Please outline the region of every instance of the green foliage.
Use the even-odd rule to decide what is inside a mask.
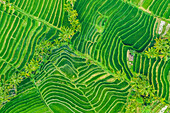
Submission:
[[[16,73],[12,75],[10,79],[6,80],[4,77],[2,80],[2,74],[0,77],[1,77],[0,81],[1,79],[0,88],[0,109],[5,103],[9,102],[12,97],[16,96],[17,92],[17,88],[16,86],[23,80],[24,76],[18,76]]]
[[[157,103],[161,103],[160,108],[164,105],[169,104],[169,82],[167,78],[169,70],[170,43],[169,32],[163,37],[155,39],[155,44],[145,52],[148,56],[139,54],[145,50],[157,34],[157,22],[160,20],[168,20],[168,2],[165,0],[152,1],[148,2],[140,0],[133,1],[125,0],[92,0],[88,1],[82,0],[38,0],[26,1],[18,0],[0,0],[0,20],[2,24],[0,28],[0,99],[1,107],[0,112],[4,113],[48,113],[52,112],[57,113],[70,113],[74,112],[93,113],[118,113],[116,112],[125,113],[151,113],[154,108],[157,108]],[[129,50],[130,56],[126,55]],[[144,3],[146,7],[143,10]]]
[[[66,4],[71,4],[72,7],[74,7],[74,5],[77,0],[66,0]]]
[[[132,74],[134,75],[131,80],[130,82],[129,80],[129,82],[132,87],[131,92],[128,98],[127,103],[126,111],[127,113],[132,112],[132,113],[135,112],[139,111],[139,113],[141,113],[145,108],[145,110],[149,110],[150,108],[150,112],[151,111],[150,107],[147,107],[154,101],[151,99],[155,98],[154,96],[155,90],[153,90],[152,86],[150,86],[147,79],[145,75],[137,74]]]
[[[46,63],[49,56],[54,48],[58,48],[60,44],[60,43],[57,39],[52,43],[47,40],[42,40],[37,46],[36,44],[35,52],[33,57],[25,66],[22,70],[22,71],[17,72],[11,76],[11,78],[7,80],[3,79],[1,80],[0,89],[0,96],[1,94],[0,101],[0,107],[10,100],[13,97],[17,94],[17,88],[16,86],[22,81],[27,78],[31,78],[35,77],[35,75],[40,73],[41,66],[45,63]]]
[[[148,78],[144,75],[137,73],[133,73],[134,76],[129,80],[126,78],[125,73],[118,71],[115,75],[114,77],[119,80],[125,81],[128,82],[131,87],[131,89],[129,95],[127,99],[126,108],[126,113],[151,113],[153,108],[152,104],[156,101],[157,101],[163,104],[163,105],[167,105],[170,104],[165,102],[165,98],[161,98],[156,96],[155,94],[156,90],[154,90],[152,85],[149,84]]]
[[[53,49],[60,46],[60,44],[66,42],[68,43],[74,34],[79,31],[79,33],[81,29],[79,21],[77,18],[78,15],[76,10],[73,9],[75,1],[76,0],[67,0],[65,5],[65,9],[68,13],[68,19],[71,25],[71,27],[64,27],[66,26],[61,27],[61,32],[59,34],[59,38],[54,40],[54,41],[52,44],[51,42],[47,40],[43,40],[40,44],[36,46],[34,55],[31,61],[28,63],[27,64],[23,70],[25,70],[19,74],[24,75],[27,77],[31,76],[32,77],[33,77],[40,72],[40,69],[42,65],[46,62]]]
[[[81,30],[81,26],[78,19],[77,18],[78,14],[76,10],[73,9],[74,5],[74,2],[75,4],[76,0],[67,0],[66,3],[65,5],[64,3],[65,8],[64,9],[68,14],[68,21],[69,21],[71,26],[65,26],[67,27],[63,26],[61,29],[61,33],[59,35],[59,40],[62,42],[70,42],[70,40],[72,37],[76,32],[80,32]]]
[[[149,48],[148,47],[148,51],[145,51],[145,54],[149,56],[147,57],[159,57],[167,59],[170,57],[170,36],[168,37],[164,37],[160,38],[162,37],[155,39],[155,43],[153,47]]]
[[[165,98],[161,98],[156,96],[155,94],[156,90],[154,90],[152,85],[149,84],[148,80],[145,75],[139,74],[134,74],[133,78],[132,76],[131,82],[130,80],[129,82],[132,87],[131,92],[127,100],[126,113],[137,113],[135,112],[140,113],[151,113],[153,108],[152,104],[156,101],[160,102],[164,105],[168,105],[165,102]]]
[[[37,45],[36,46],[34,55],[32,59],[29,63],[27,63],[25,67],[21,73],[23,75],[34,77],[35,75],[40,73],[41,66],[43,66],[47,61],[50,55],[51,53],[52,55],[52,50],[56,48],[60,47],[61,39],[59,42],[58,39],[55,39],[54,42],[51,42],[47,40],[43,40]]]
[[[59,38],[60,42],[70,42],[71,37],[74,35],[74,31],[71,29],[67,27],[63,27],[61,28],[62,32],[62,33],[59,34]]]
[[[81,27],[78,19],[77,18],[78,14],[76,10],[73,9],[75,1],[76,0],[67,0],[65,5],[65,9],[64,7],[65,11],[67,11],[68,15],[68,19],[71,25],[70,29],[71,29],[75,32],[79,31],[80,32],[81,31]]]
[[[70,42],[71,37],[78,31],[81,29],[80,24],[77,18],[78,14],[77,14],[76,10],[73,9],[75,1],[76,0],[68,0],[65,5],[65,9],[68,13],[68,19],[71,25],[71,27],[65,27],[63,26],[59,35],[59,38],[54,40],[55,41],[51,42],[47,40],[42,40],[35,48],[35,52],[33,57],[25,66],[22,70],[23,71],[18,72],[13,75],[12,75],[11,79],[7,80],[4,80],[0,85],[0,93],[1,97],[0,98],[0,103],[3,105],[0,105],[1,107],[13,97],[17,92],[16,85],[17,85],[24,79],[29,77],[33,78],[35,75],[40,73],[41,66],[45,63],[46,63],[49,56],[52,52],[53,49],[56,48],[60,47],[60,44],[64,42]],[[12,4],[8,3],[6,4],[7,1],[1,1],[2,3],[7,5],[10,6],[11,9],[14,9],[13,8]],[[14,94],[10,94],[11,90],[14,90]]]

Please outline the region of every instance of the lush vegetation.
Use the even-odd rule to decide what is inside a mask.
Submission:
[[[148,51],[146,51],[146,53],[148,56],[149,57],[158,57],[165,58],[165,60],[169,60],[167,59],[170,58],[170,37],[169,39],[170,35],[166,36],[168,37],[162,37],[164,38],[159,37],[161,38],[156,38],[155,41],[155,43],[153,47],[149,48],[148,47]]]
[[[0,91],[0,113],[70,113],[74,112],[89,113],[148,113],[169,112],[170,106],[170,99],[169,95],[170,85],[170,23],[169,0],[92,0],[90,1],[80,0],[6,0],[0,0]]]

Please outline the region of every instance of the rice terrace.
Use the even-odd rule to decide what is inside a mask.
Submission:
[[[170,113],[170,0],[0,0],[0,113]]]

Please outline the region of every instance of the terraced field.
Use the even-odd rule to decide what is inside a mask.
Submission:
[[[120,1],[109,1],[103,2],[102,0],[99,2],[86,2],[86,3],[82,0],[76,4],[76,7],[80,17],[80,22],[82,22],[82,33],[72,39],[73,44],[75,49],[82,52],[82,53],[90,55],[92,58],[100,62],[104,65],[110,70],[112,71],[117,70],[122,70],[126,72],[128,79],[132,75],[128,68],[127,69],[126,58],[126,54],[128,49],[132,49],[141,52],[147,47],[154,38],[155,36],[156,22],[156,18],[144,12],[136,7],[132,6],[127,3]],[[90,10],[90,6],[94,7],[97,10]],[[80,9],[78,8],[81,6],[85,6]],[[86,13],[84,10],[87,9]]]
[[[170,18],[170,12],[169,8],[170,10],[170,4],[169,6],[170,1],[168,0],[127,0],[127,1],[132,3],[140,7],[145,9],[147,11],[154,14],[155,15],[168,19]]]
[[[156,91],[155,95],[162,98],[169,102],[170,74],[170,60],[158,57],[152,58],[142,54],[145,51],[155,43],[154,39],[158,38],[158,33],[161,21],[165,21],[169,26],[170,22],[170,0],[77,0],[74,5],[74,9],[77,11],[79,20],[81,25],[81,32],[76,32],[69,43],[62,43],[65,45],[52,50],[45,64],[41,65],[39,73],[24,79],[21,83],[17,84],[16,88],[17,92],[15,96],[8,102],[3,104],[0,113],[80,113],[125,113],[127,100],[128,97],[132,88],[127,81],[115,79],[116,73],[119,71],[125,74],[125,76],[130,82],[134,72],[143,74],[147,76],[149,83]],[[70,16],[66,10],[64,10],[67,0],[0,0],[0,82],[1,80],[0,91],[3,84],[3,82],[9,80],[15,74],[21,73],[24,69],[24,66],[32,60],[34,56],[36,46],[40,44],[42,40],[46,40],[52,43],[60,38],[60,34],[63,27],[70,27],[68,20],[68,16]],[[128,50],[136,51],[133,62],[133,71],[129,67],[127,55]],[[155,107],[156,112],[162,108]],[[164,105],[158,104],[162,107]]]
[[[156,94],[161,97],[167,99],[168,101],[170,97],[169,96],[169,86],[170,88],[169,83],[168,76],[170,68],[170,61],[165,62],[165,61],[159,58],[154,58],[150,59],[145,56],[141,55],[135,55],[134,64],[134,68],[133,70],[138,73],[143,73],[141,74],[147,75],[150,84],[153,85],[154,89],[157,90]]]
[[[31,112],[29,113],[37,112],[44,110],[48,109],[47,112],[53,111],[54,112],[63,112],[67,113],[74,112],[81,112],[85,113],[86,112],[90,113],[97,112],[116,112],[122,110],[124,103],[125,105],[127,94],[128,96],[128,91],[130,87],[126,82],[122,81],[114,80],[112,75],[110,73],[106,72],[100,67],[93,63],[87,64],[87,60],[76,55],[67,47],[62,47],[59,49],[54,51],[50,58],[48,63],[43,66],[41,73],[41,75],[37,75],[34,82],[36,86],[35,86],[28,80],[23,81],[19,87],[19,93],[17,97],[13,101],[9,102],[6,106],[1,112]],[[27,104],[28,106],[23,107]],[[12,104],[17,103],[19,104]]]
[[[55,27],[60,27],[63,20],[63,16],[64,12],[63,10],[64,0],[36,0],[38,1],[32,0],[9,0],[9,2],[13,4],[15,8],[19,12],[21,12],[32,17],[44,22],[48,23],[50,25],[57,26]]]
[[[6,75],[6,78],[8,78],[16,71],[17,71],[21,70],[28,61],[28,60],[32,58],[32,56],[34,53],[34,49],[37,43],[44,38],[48,38],[49,39],[55,37],[55,35],[57,32],[57,30],[53,28],[48,26],[48,25],[38,21],[19,12],[14,12],[12,13],[13,10],[10,9],[10,7],[5,5],[1,3],[1,7],[0,12],[1,16],[0,20],[2,24],[1,23],[0,32],[1,32],[0,37],[0,63],[1,70],[0,73],[2,75]]]

